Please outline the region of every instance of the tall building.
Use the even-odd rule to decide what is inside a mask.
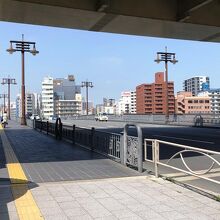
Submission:
[[[34,99],[34,109],[33,114],[36,114],[40,116],[41,118],[42,113],[41,108],[42,110],[42,101],[41,101],[42,99],[42,95],[38,93],[33,93]]]
[[[27,92],[25,95],[25,113],[26,117],[30,117],[33,114],[35,114],[35,108],[36,108],[35,104],[36,100],[35,102],[35,97],[34,93]],[[17,118],[20,118],[21,116],[21,96],[19,93],[16,98],[15,105],[16,111],[15,109],[15,114]]]
[[[196,76],[189,79],[185,80],[184,79],[183,86],[183,90],[187,92],[192,92],[193,97],[194,96],[197,96],[199,92],[204,91],[206,91],[210,89],[210,82],[209,77],[205,76]]]
[[[131,91],[131,112],[130,110],[131,114],[136,114],[136,91]]]
[[[111,114],[116,114],[116,104],[115,99],[109,98],[111,99],[105,98],[103,98],[103,104],[100,104],[96,105],[96,114],[102,113]]]
[[[26,107],[26,116],[28,117],[32,115],[33,114],[34,114],[35,105],[34,94],[32,93],[26,93],[25,97],[26,99],[26,103],[25,101]]]
[[[81,114],[82,108],[82,106],[81,87],[75,84],[75,79],[73,75],[68,75],[68,77],[66,78],[58,78],[54,79],[51,77],[45,77],[42,83],[42,113],[43,117],[47,119],[51,116],[55,115],[59,117],[70,117],[72,116]]]
[[[11,102],[10,105],[10,113],[11,119],[16,119],[16,102]]]
[[[115,103],[115,99],[109,98],[111,99],[105,98],[103,98],[103,106],[108,107],[110,107],[114,105]]]
[[[82,110],[82,101],[81,90],[81,86],[75,84],[75,77],[72,75],[68,75],[68,77],[66,78],[60,78],[54,79],[53,85],[54,87],[54,112],[56,116],[63,117],[70,117],[72,116],[81,114]]]
[[[211,113],[218,114],[220,114],[220,89],[210,89],[212,90],[201,92],[197,95],[200,96],[209,96],[210,98],[211,109]]]
[[[136,87],[136,110],[137,114],[165,114],[166,112],[166,83],[164,79],[164,74],[163,72],[159,72],[155,74],[155,82],[150,84],[142,84]],[[169,114],[173,114],[175,110],[174,86],[173,82],[169,81],[168,84],[168,98]]]
[[[210,113],[211,109],[210,104],[210,97],[206,95],[204,96],[192,96],[192,92],[188,92],[183,91],[179,92],[178,91],[176,98],[176,113],[179,114],[197,114],[206,113]]]
[[[43,79],[42,86],[42,114],[43,118],[44,118],[48,119],[49,117],[54,115],[54,93],[53,82],[53,78],[51,77],[46,77]]]
[[[93,102],[89,101],[88,102],[88,115],[94,114],[95,112],[93,111],[95,111],[93,106]],[[87,103],[83,98],[82,105],[82,114],[85,115],[87,114]]]
[[[119,100],[117,107],[117,114],[121,115],[124,114],[130,114],[131,112],[131,91],[125,91],[121,93],[121,98]]]
[[[16,106],[16,118],[20,118],[21,116],[21,94],[17,94],[16,101],[15,100]]]

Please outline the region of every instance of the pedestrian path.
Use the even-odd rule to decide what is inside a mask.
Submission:
[[[10,122],[8,128],[0,131],[1,136],[0,149],[5,154],[3,168],[7,167],[10,183],[0,184],[0,220],[11,219],[51,219],[55,220],[72,219],[164,219],[220,219],[220,203],[167,181],[149,176],[141,175],[137,172],[123,166],[100,155],[92,153],[82,148],[60,141],[54,139],[29,128]]]
[[[21,126],[14,122],[10,122],[8,127],[5,132],[6,132],[8,138],[29,181],[38,183],[43,182],[66,181],[77,180],[98,179],[118,177],[127,177],[140,175],[139,173],[111,160],[106,157],[83,148],[79,146],[70,144],[63,141],[58,141],[53,137],[42,134],[26,126]]]
[[[37,220],[43,219],[42,215],[31,193],[27,184],[28,182],[27,178],[15,154],[1,125],[0,126],[0,133],[2,142],[2,146],[4,151],[6,163],[6,165],[8,172],[9,178],[11,183],[11,187],[10,188],[12,193],[12,197],[11,197],[15,204],[17,212],[17,214],[20,220],[26,220],[30,219]],[[4,204],[4,207],[6,207],[6,204]]]

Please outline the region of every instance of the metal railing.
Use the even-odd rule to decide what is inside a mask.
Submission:
[[[132,167],[138,169],[139,172],[143,172],[143,158],[142,154],[143,150],[142,131],[139,125],[131,124],[126,124],[124,128],[124,134],[119,134],[101,131],[94,128],[89,129],[76,127],[75,125],[71,126],[67,125],[63,125],[59,118],[59,122],[54,123],[46,121],[39,121],[35,120],[33,124],[34,124],[34,128],[38,130],[47,134],[50,134],[61,140],[62,138],[72,142],[74,144],[78,144],[88,149],[102,154],[109,157],[114,160],[121,163]],[[130,136],[127,133],[129,127],[136,127],[138,135],[138,137]]]
[[[159,175],[159,165],[176,170],[177,171],[185,173],[199,178],[204,179],[217,184],[220,184],[220,181],[216,180],[217,179],[212,179],[206,176],[205,175],[211,172],[212,169],[216,166],[220,167],[220,161],[219,161],[214,157],[219,156],[220,159],[220,152],[213,151],[199,148],[191,147],[192,146],[183,145],[165,141],[154,139],[144,139],[144,160],[150,162],[154,163],[154,168],[155,176],[158,177]],[[189,159],[193,161],[195,154],[198,155],[203,156],[210,160],[212,162],[210,166],[204,170],[196,170],[196,171],[191,168],[189,164],[187,164],[186,159],[185,157],[184,159],[184,154],[189,154],[190,152],[191,156],[186,158],[191,158]],[[161,160],[160,157],[160,151],[161,145],[165,145],[174,148],[176,152],[167,160]],[[178,158],[178,162],[176,163],[180,166],[177,166],[171,165],[171,161],[175,159],[173,158]],[[185,169],[181,168],[181,166],[185,168]]]
[[[91,129],[80,128],[75,126],[76,125],[71,126],[63,125],[61,122],[61,126],[56,127],[56,125],[57,124],[46,121],[39,121],[35,120],[34,123],[34,128],[40,131],[54,136],[58,139],[62,139],[62,138],[72,142],[74,144],[76,143],[82,145],[88,149],[94,151],[101,153],[118,161],[120,161],[120,146],[122,138],[120,134],[98,131],[93,128]]]

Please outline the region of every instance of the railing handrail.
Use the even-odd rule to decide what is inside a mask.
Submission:
[[[159,166],[157,165],[161,165],[178,171],[203,179],[204,179],[217,184],[220,184],[220,181],[203,176],[204,175],[209,173],[213,168],[216,163],[220,168],[220,162],[211,155],[220,155],[220,152],[203,149],[175,143],[160,140],[156,139],[144,139],[145,155],[144,161],[154,162],[155,174],[157,178],[159,175]],[[184,159],[182,153],[187,152],[197,153],[207,157],[212,160],[212,163],[210,167],[205,170],[205,171],[201,172],[201,170],[197,171],[193,171],[187,164]],[[179,151],[171,156],[166,163],[160,161],[160,143],[165,144],[176,147],[183,148],[184,150]],[[186,170],[177,167],[172,165],[173,166],[169,165],[169,162],[177,156],[178,155],[179,155],[182,162],[186,169]],[[153,155],[152,156],[152,160],[148,159],[146,154],[147,150],[147,142],[152,142],[152,151]]]
[[[171,142],[161,140],[155,139],[145,139],[150,141],[151,140],[159,141],[157,142],[161,143],[177,147],[181,148],[185,148],[186,149],[199,151],[204,153],[215,154],[220,155],[220,152],[209,150],[207,150],[203,148],[191,147],[191,146],[179,144]]]

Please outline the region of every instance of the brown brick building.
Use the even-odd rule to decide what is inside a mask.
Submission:
[[[137,114],[165,114],[166,112],[166,84],[164,78],[164,74],[163,72],[159,72],[155,74],[155,82],[151,84],[142,84],[136,87],[136,110]],[[175,108],[174,86],[174,82],[168,82],[168,88],[169,108],[169,114],[174,114]]]

